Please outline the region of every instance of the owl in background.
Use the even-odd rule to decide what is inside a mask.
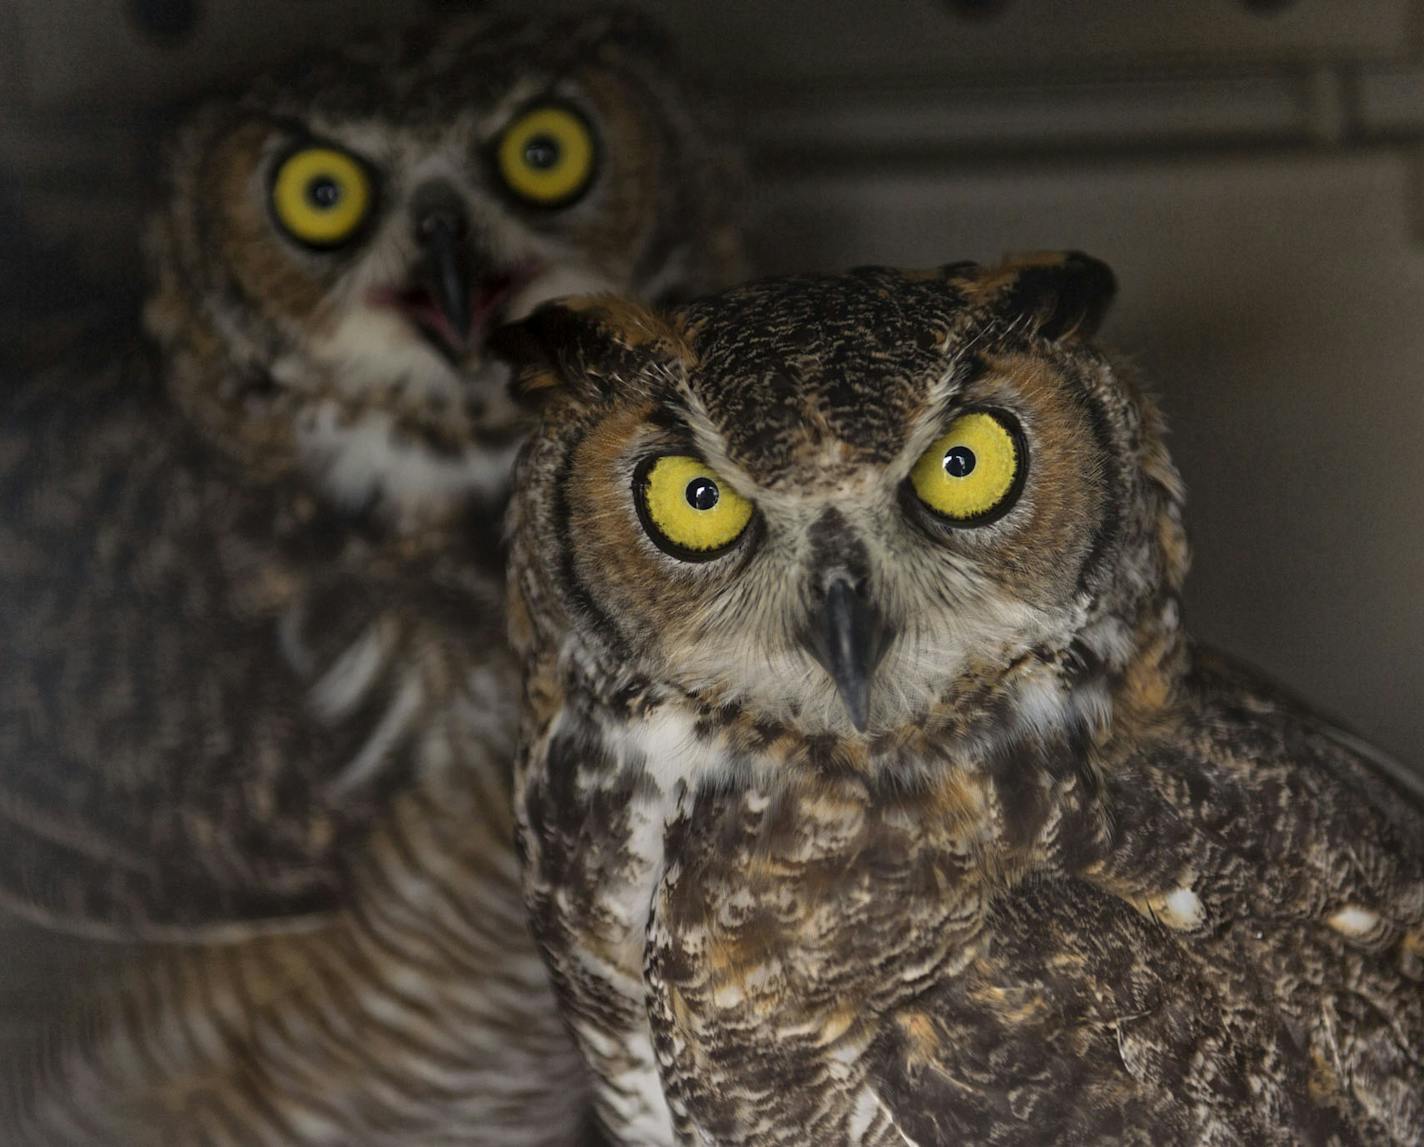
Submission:
[[[587,1086],[524,919],[513,845],[509,780],[517,715],[516,668],[506,647],[500,517],[523,422],[486,347],[495,326],[571,289],[616,289],[660,298],[705,289],[734,273],[740,252],[729,200],[735,171],[680,84],[668,48],[641,17],[600,14],[542,20],[486,15],[446,19],[309,60],[193,115],[173,147],[168,197],[153,226],[146,348],[115,348],[103,368],[7,382],[0,404],[0,902],[39,926],[91,938],[97,964],[113,939],[137,942],[118,973],[86,988],[73,1018],[0,1085],[0,1137],[7,1143],[565,1144],[584,1134]]]
[[[310,62],[285,83],[259,84],[243,99],[198,116],[178,142],[170,207],[154,232],[158,285],[148,309],[148,327],[172,359],[177,399],[195,424],[244,449],[246,465],[278,473],[300,468],[334,503],[415,529],[432,514],[502,497],[520,422],[502,388],[506,372],[485,354],[485,338],[496,325],[554,296],[624,285],[649,296],[697,291],[732,274],[740,256],[727,213],[726,183],[650,26],[629,14],[548,22],[488,17],[429,26],[326,62]],[[203,334],[224,347],[226,386],[214,386]]]
[[[516,810],[533,924],[595,1084],[598,1117],[616,1142],[749,1144],[1420,1143],[1424,1133],[1424,797],[1419,779],[1241,667],[1191,641],[1182,627],[1183,495],[1154,402],[1091,339],[1116,288],[1104,264],[1075,254],[907,273],[883,268],[761,281],[663,312],[608,297],[554,304],[498,336],[544,416],[521,459],[511,506],[510,621],[526,684]]]

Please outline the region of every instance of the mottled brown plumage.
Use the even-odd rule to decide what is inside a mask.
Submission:
[[[736,263],[722,163],[679,88],[665,50],[643,20],[623,14],[542,21],[484,16],[445,20],[313,60],[196,114],[173,147],[170,195],[154,226],[147,348],[117,350],[101,371],[62,370],[5,387],[0,419],[0,900],[37,922],[86,935],[141,941],[121,981],[99,989],[14,1088],[18,1102],[0,1118],[5,1143],[556,1144],[585,1131],[586,1085],[522,916],[508,797],[518,676],[506,647],[499,517],[523,418],[504,394],[508,371],[485,352],[492,327],[576,286],[665,294],[715,283]],[[546,204],[517,195],[499,156],[510,125],[549,107],[563,117],[513,156],[539,177],[587,142],[591,157],[576,193]],[[278,195],[291,156],[313,154],[324,167],[286,203]],[[323,228],[343,204],[364,206],[337,242]]]
[[[503,337],[544,417],[520,463],[513,510],[512,631],[525,668],[525,721],[515,797],[534,924],[582,1050],[597,1076],[597,1111],[613,1137],[628,1143],[1414,1143],[1424,1137],[1424,793],[1412,775],[1185,636],[1178,598],[1188,559],[1180,490],[1155,405],[1090,339],[1114,289],[1106,267],[1078,255],[910,273],[880,269],[763,281],[660,314],[600,299],[542,311]],[[972,410],[1015,429],[1017,471],[993,512],[948,519],[920,494],[915,464]],[[722,489],[755,504],[748,526],[719,551],[687,554],[659,539],[649,458],[697,458]],[[716,510],[699,479],[687,487],[688,514]],[[973,474],[947,452],[927,473]]]

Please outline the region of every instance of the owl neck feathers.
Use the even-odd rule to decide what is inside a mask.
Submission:
[[[460,407],[402,395],[398,380],[388,388],[353,391],[340,387],[315,366],[305,368],[301,387],[284,384],[270,367],[277,353],[209,312],[172,273],[164,275],[145,312],[146,324],[162,358],[165,383],[171,401],[203,441],[255,483],[289,483],[359,522],[405,538],[427,537],[467,525],[472,514],[496,521],[507,497],[509,475],[523,429],[517,426],[486,432]]]
[[[982,773],[1003,754],[1093,772],[1107,747],[1127,726],[1135,730],[1165,717],[1174,706],[1189,665],[1189,649],[1181,626],[1175,593],[1143,606],[1132,630],[1113,625],[1109,642],[1090,629],[1059,647],[1036,646],[997,666],[980,666],[965,675],[928,711],[895,727],[842,735],[799,728],[794,722],[770,718],[732,700],[675,689],[630,673],[614,660],[566,641],[558,652],[547,643],[531,660],[525,689],[540,718],[552,717],[560,706],[603,728],[656,728],[662,745],[680,743],[667,732],[674,726],[684,730],[688,784],[744,779],[775,785],[786,779],[863,781],[871,787],[926,784],[953,773]],[[707,761],[717,761],[726,775],[689,775]],[[661,766],[672,774],[684,772],[676,759]]]

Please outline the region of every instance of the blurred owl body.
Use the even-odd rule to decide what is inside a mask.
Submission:
[[[512,506],[511,625],[525,668],[525,744],[514,787],[533,923],[596,1084],[598,1114],[614,1138],[628,1143],[1412,1143],[1424,1134],[1424,817],[1419,782],[1292,701],[1186,639],[1178,596],[1187,565],[1179,485],[1153,404],[1088,339],[1113,290],[1106,267],[1074,256],[916,274],[877,269],[756,283],[661,314],[607,298],[547,308],[501,336],[546,415],[521,461]]]
[[[500,514],[521,424],[484,342],[493,326],[579,284],[662,293],[718,281],[735,259],[735,238],[716,205],[718,162],[641,21],[595,16],[561,21],[458,19],[358,46],[198,115],[177,142],[171,198],[155,229],[148,325],[156,347],[81,378],[64,371],[7,388],[0,428],[0,896],[28,917],[83,934],[151,941],[25,1081],[6,1143],[567,1143],[582,1135],[587,1088],[523,918],[509,807],[518,677],[505,645]]]

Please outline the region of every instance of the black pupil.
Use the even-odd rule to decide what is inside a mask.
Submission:
[[[341,199],[342,193],[340,186],[334,179],[328,176],[318,176],[309,183],[306,189],[306,194],[311,205],[319,209],[328,210],[334,207]]]
[[[524,153],[525,161],[530,167],[541,170],[547,170],[555,166],[560,158],[560,149],[558,143],[549,136],[539,135],[526,142]]]
[[[717,503],[719,499],[719,490],[715,483],[704,477],[700,477],[691,481],[686,488],[685,495],[687,501],[695,510],[704,511],[712,509]]]
[[[967,476],[974,470],[976,463],[976,458],[972,450],[964,446],[956,446],[948,450],[944,458],[944,467],[947,474],[953,478],[962,478]]]

